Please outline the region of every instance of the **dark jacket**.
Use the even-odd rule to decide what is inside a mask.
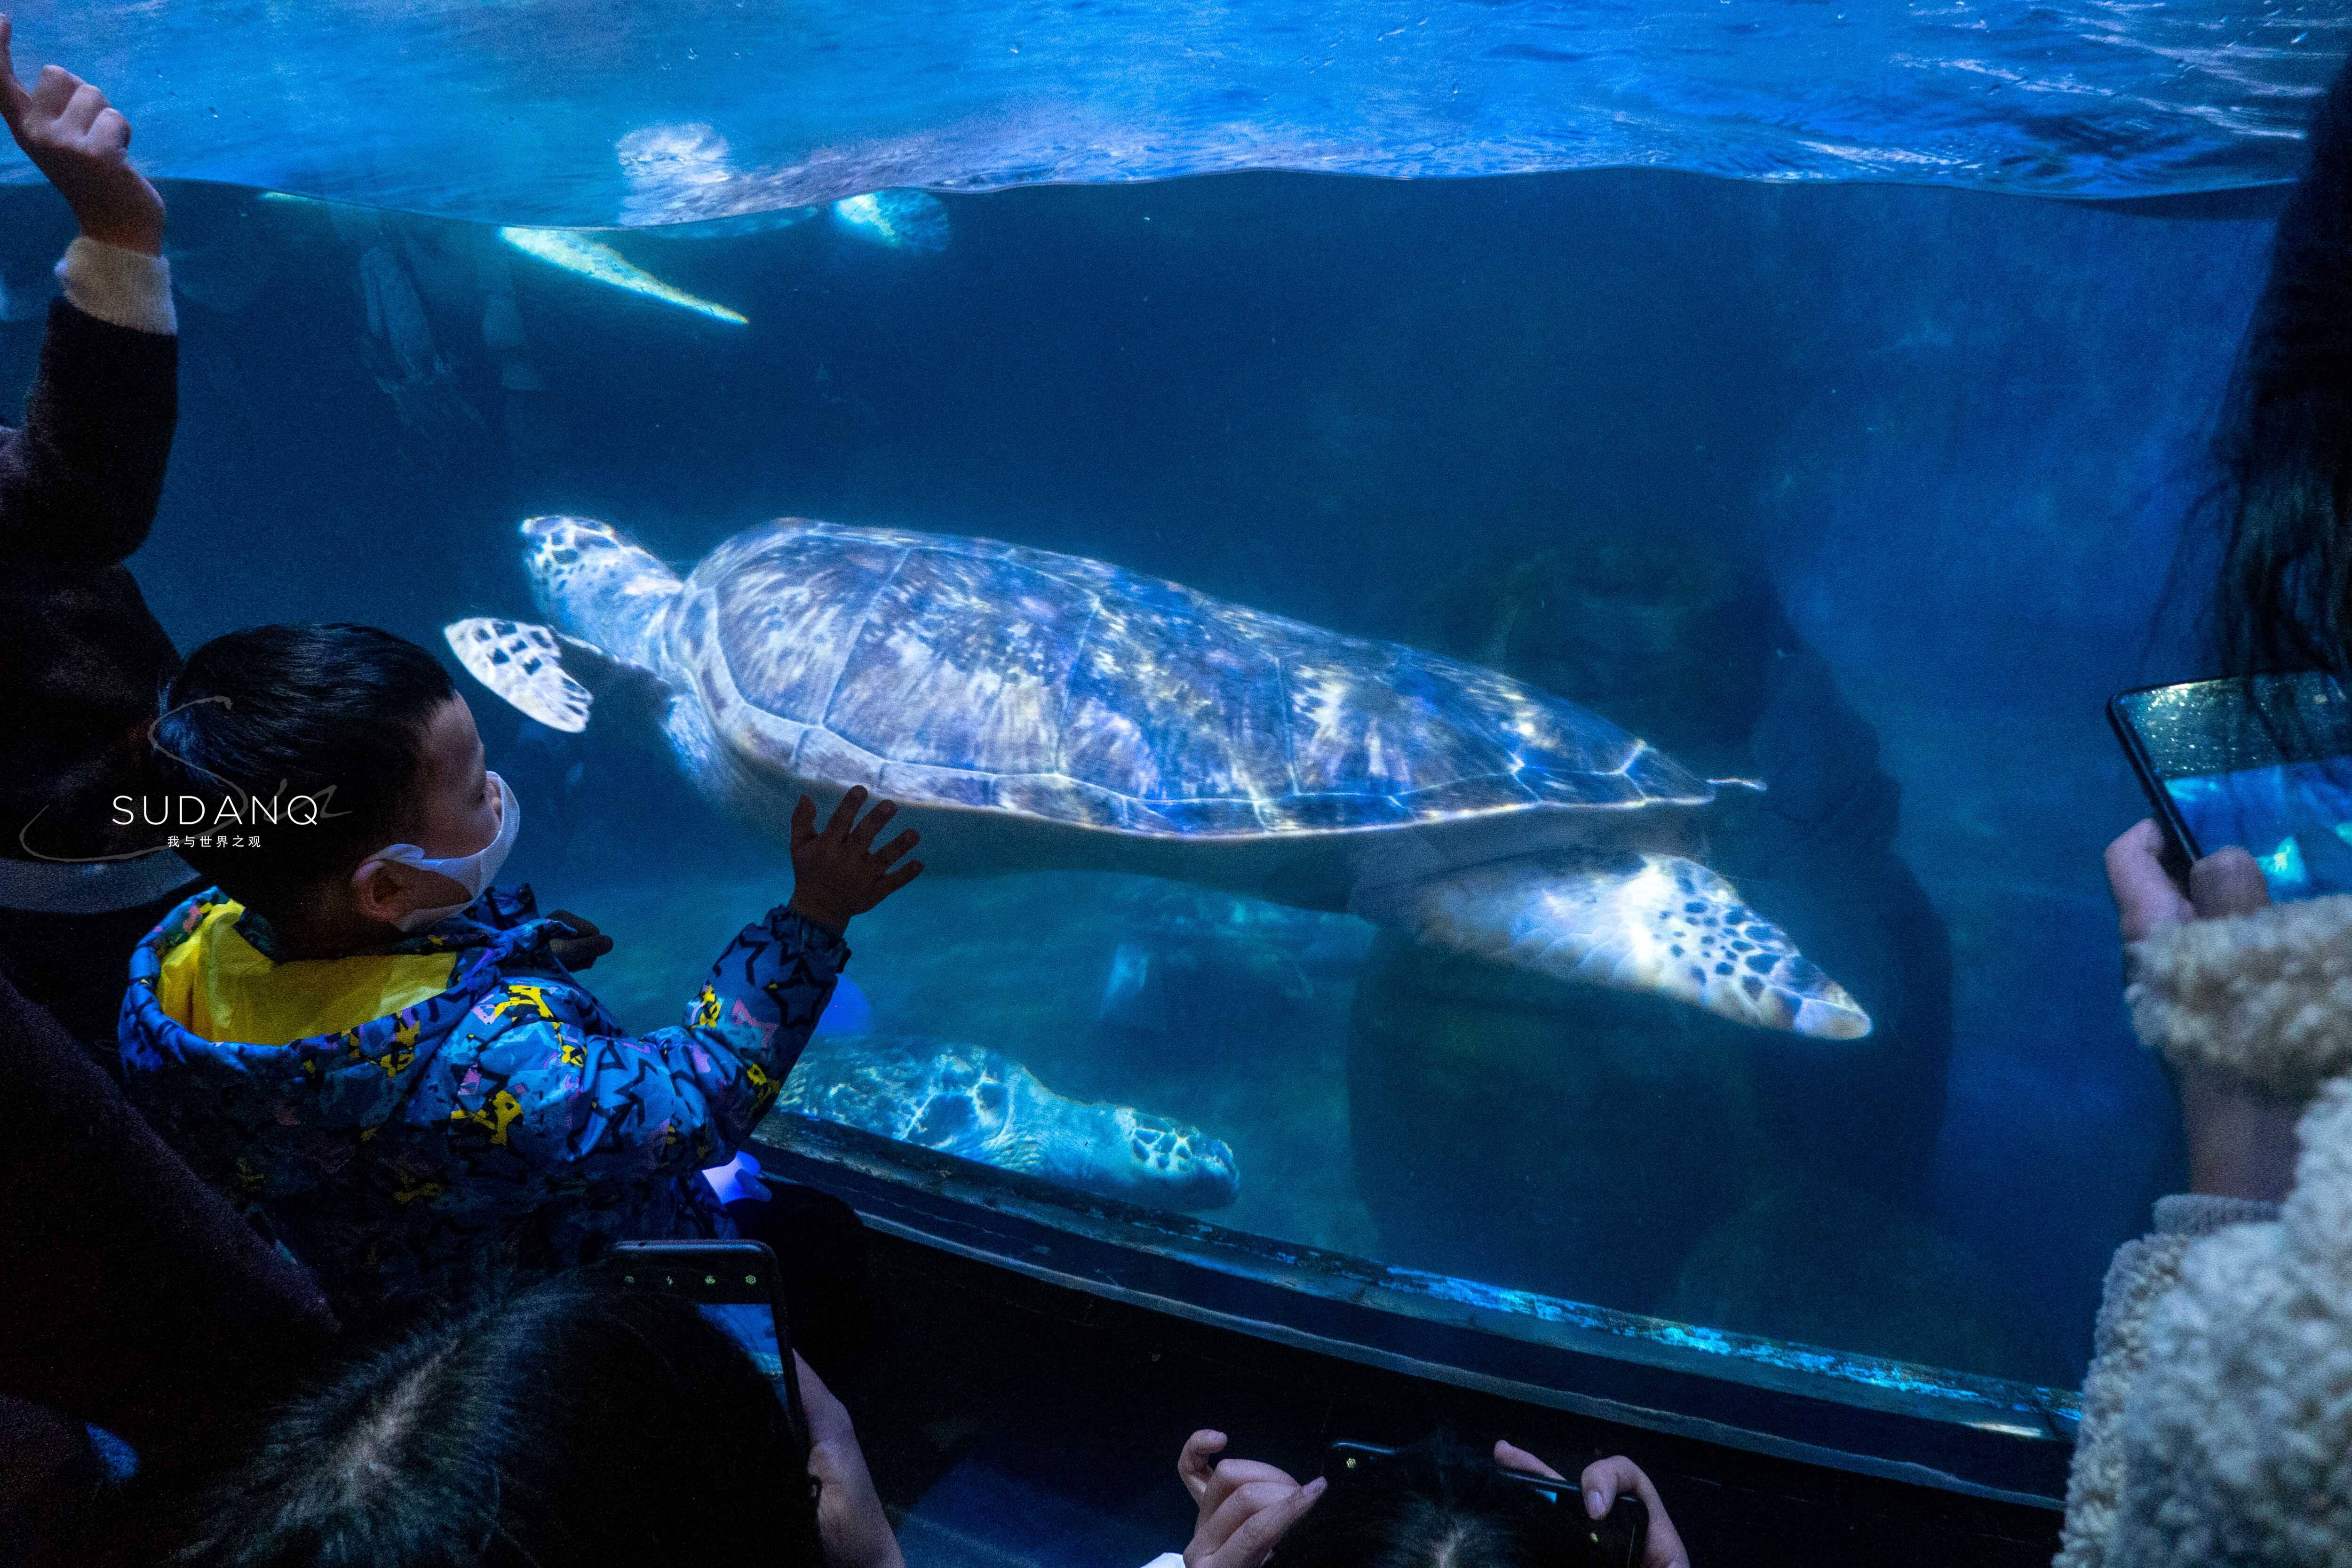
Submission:
[[[306,1370],[337,1329],[316,1284],[203,1184],[125,1102],[115,1082],[49,1014],[0,974],[0,1392],[41,1402],[126,1436],[152,1458],[206,1445]],[[145,538],[156,506],[174,421],[177,339],[101,322],[62,300],[54,306],[24,429],[0,429],[0,855],[23,858],[17,834],[45,805],[35,844],[54,853],[91,853],[106,800],[128,786],[138,754],[131,742],[176,658],[121,563]],[[0,934],[0,972],[41,973],[89,1009],[118,1010],[134,935],[109,935],[121,917],[37,916],[10,910]],[[28,933],[56,940],[78,967],[14,940]]]
[[[151,847],[124,841],[110,826],[110,798],[136,787],[137,763],[160,684],[178,668],[177,655],[122,563],[146,539],[159,500],[176,416],[177,337],[112,326],[60,300],[52,305],[38,373],[21,430],[0,429],[0,856],[26,859],[25,837],[42,854],[64,857]]]
[[[0,977],[0,1391],[40,1401],[119,1433],[143,1448],[169,1448],[218,1431],[224,1419],[252,1409],[306,1369],[336,1330],[321,1292],[304,1271],[258,1237],[164,1144],[74,1040]]]

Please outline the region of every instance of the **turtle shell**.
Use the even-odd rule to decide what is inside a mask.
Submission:
[[[787,519],[735,535],[696,569],[680,608],[671,656],[702,696],[715,731],[739,753],[806,778],[867,784],[906,801],[1003,810],[1077,826],[1156,836],[1237,837],[1371,829],[1542,806],[1595,809],[1704,804],[1710,786],[1609,721],[1498,673],[1396,644],[1347,637],[1084,558],[982,540]]]

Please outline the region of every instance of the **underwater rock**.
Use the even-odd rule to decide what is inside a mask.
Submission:
[[[1671,541],[1597,540],[1580,549],[1475,564],[1439,593],[1430,640],[1498,666],[1654,735],[1712,776],[1761,779],[1767,790],[1723,790],[1703,816],[1709,856],[1814,959],[1842,977],[1876,1023],[1866,1050],[1794,1042],[1788,1050],[1738,1025],[1596,990],[1563,987],[1382,938],[1358,988],[1350,1059],[1350,1106],[1358,1181],[1393,1259],[1646,1310],[1670,1283],[1684,1251],[1757,1186],[1820,1179],[1864,1188],[1920,1211],[1927,1205],[1950,1047],[1950,952],[1941,921],[1892,847],[1897,792],[1877,765],[1874,734],[1838,696],[1824,662],[1793,636],[1760,572]],[[1470,1204],[1498,1218],[1477,1236],[1457,1234],[1451,1215]]]
[[[832,205],[833,221],[856,238],[887,247],[922,252],[944,250],[951,237],[945,205],[925,192],[907,190],[887,190],[846,198]]]
[[[825,1034],[814,1039],[792,1071],[776,1109],[842,1122],[898,1141],[1151,1206],[1188,1211],[1229,1206],[1239,1194],[1238,1173],[1230,1147],[1196,1127],[1123,1105],[1079,1101],[1052,1091],[1024,1066],[986,1048],[926,1038]]]
[[[1489,663],[1633,728],[1709,778],[1757,780],[1764,790],[1722,789],[1703,816],[1708,858],[1863,1001],[1876,1024],[1869,1052],[1801,1053],[1760,1067],[1754,1087],[1778,1169],[1854,1185],[1918,1207],[1927,1205],[1952,1047],[1951,938],[1916,876],[1894,849],[1900,790],[1880,763],[1877,733],[1841,694],[1828,663],[1794,631],[1765,572],[1702,537],[1586,535],[1565,546],[1467,567],[1436,595],[1430,630],[1437,647]]]
[[[2032,1341],[2021,1306],[1998,1289],[1986,1264],[1918,1218],[1865,1192],[1822,1184],[1803,1184],[1772,1191],[1719,1224],[1695,1245],[1656,1311],[1675,1321],[2036,1384],[2072,1381],[2061,1357]]]
[[[485,429],[483,419],[457,388],[454,371],[438,352],[425,306],[408,272],[391,244],[370,246],[360,257],[358,269],[367,331],[362,355],[380,389],[391,399],[401,423],[436,453],[446,452],[466,436]]]
[[[1754,1031],[1653,997],[1592,990],[1414,944],[1385,931],[1375,941],[1354,999],[1348,1061],[1349,1115],[1356,1185],[1376,1223],[1384,1261],[1635,1310],[1645,1310],[1669,1284],[1685,1250],[1735,1206],[1759,1149],[1753,1106]]]
[[[1368,927],[1351,919],[1292,909],[1247,897],[1156,879],[1120,879],[1096,916],[1101,931],[1117,939],[1105,971],[1097,1014],[1099,1027],[1108,1036],[1183,1042],[1185,1049],[1211,1060],[1242,1059],[1279,1039],[1314,1006],[1318,994],[1350,984],[1371,936]]]

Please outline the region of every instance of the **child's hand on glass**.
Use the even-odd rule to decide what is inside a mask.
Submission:
[[[101,91],[55,64],[44,67],[30,90],[16,78],[10,61],[11,23],[0,14],[0,114],[19,147],[71,205],[83,234],[95,240],[160,256],[165,218],[163,205],[156,190],[127,160],[131,130],[122,114],[111,107]]]
[[[838,935],[855,916],[869,910],[919,876],[923,864],[917,860],[891,868],[920,841],[918,832],[903,831],[878,849],[872,847],[877,835],[898,812],[897,802],[881,799],[859,820],[869,794],[863,786],[854,786],[842,797],[821,830],[816,825],[816,805],[805,795],[797,803],[792,820],[792,853],[796,882],[789,909],[812,922]]]

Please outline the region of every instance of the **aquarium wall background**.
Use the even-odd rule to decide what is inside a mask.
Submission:
[[[870,1048],[996,1052],[1061,1094],[1178,1117],[1232,1144],[1240,1193],[1206,1217],[1257,1234],[1710,1325],[2055,1384],[2079,1380],[2106,1255],[2184,1175],[2167,1087],[2126,1029],[2099,850],[2144,809],[2100,711],[2120,687],[2196,673],[2204,447],[2262,268],[2273,183],[2295,172],[2299,119],[2345,47],[2335,13],[1729,4],[1671,10],[1453,5],[1300,14],[1279,29],[1210,7],[1176,28],[1114,6],[761,11],[719,4],[585,18],[555,7],[19,9],[18,66],[60,54],[115,91],[165,183],[183,333],[183,418],[163,515],[133,570],[180,646],[267,619],[366,620],[432,645],[457,616],[533,614],[515,525],[557,510],[606,519],[684,568],[738,529],[780,515],[979,535],[1103,559],[1270,612],[1489,664],[1617,720],[1706,775],[1765,777],[1710,812],[1711,860],[1872,1007],[1880,1028],[1859,1043],[1762,1034],[1647,997],[1570,988],[1417,948],[1363,922],[1136,876],[1050,872],[919,883],[851,933]],[[619,939],[589,978],[632,1028],[671,1023],[728,936],[789,890],[782,851],[701,803],[664,752],[616,723],[560,736],[465,686],[525,813],[511,871]],[[0,184],[0,384],[28,383],[68,216],[45,187]]]

